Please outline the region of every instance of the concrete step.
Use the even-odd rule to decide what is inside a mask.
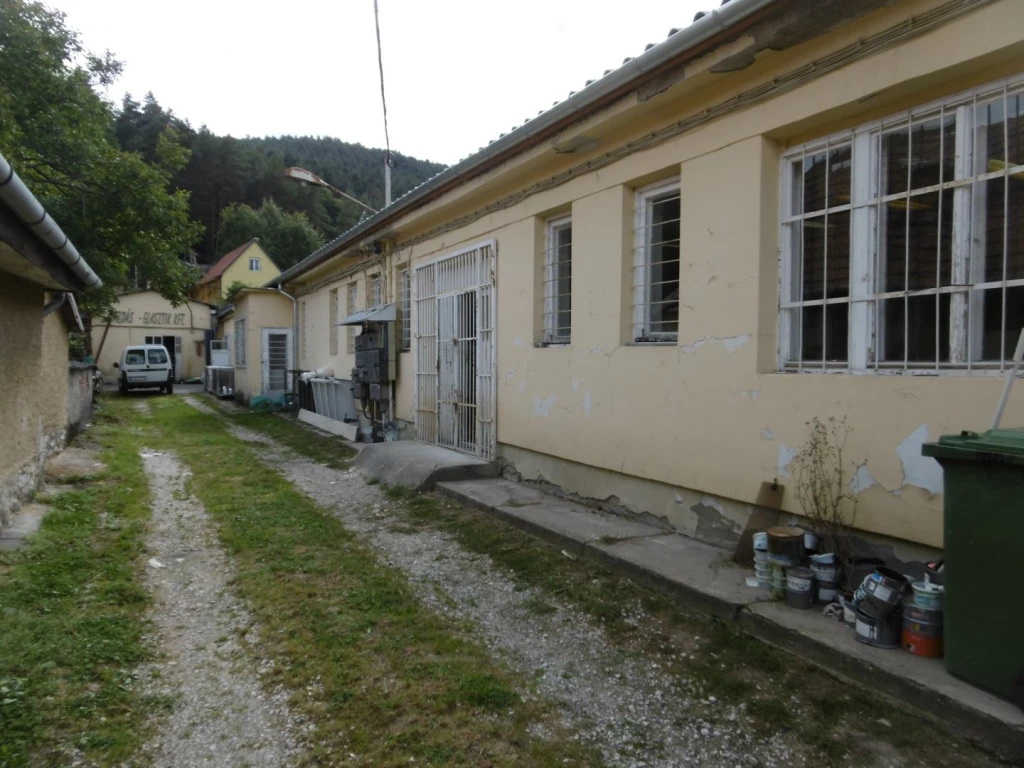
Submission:
[[[495,478],[498,473],[496,462],[491,462],[437,446],[410,440],[368,444],[355,459],[353,464],[369,476],[389,485],[399,485],[421,490],[431,490],[437,482],[460,480],[471,478]]]
[[[498,478],[436,483],[439,492],[564,548],[579,557],[589,557],[677,601],[738,623],[739,627],[764,640],[785,649],[843,679],[877,693],[907,703],[973,741],[983,744],[1011,763],[1024,763],[1024,713],[1017,707],[947,674],[942,660],[921,658],[899,649],[879,649],[856,642],[852,629],[814,609],[802,611],[768,599],[766,591],[748,586],[746,580],[754,571],[735,565],[725,551],[687,537],[558,499],[529,485]]]

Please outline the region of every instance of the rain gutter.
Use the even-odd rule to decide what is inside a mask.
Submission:
[[[10,163],[0,153],[0,199],[35,235],[40,238],[80,281],[88,288],[99,288],[102,284],[101,280],[82,257],[77,249],[16,173]]]

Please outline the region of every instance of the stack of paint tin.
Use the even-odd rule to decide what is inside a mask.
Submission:
[[[901,612],[902,603],[910,588],[909,582],[904,575],[885,566],[880,566],[865,579],[854,595],[854,603],[856,607],[856,619],[855,623],[856,639],[865,644],[883,648],[896,648],[900,646]]]
[[[810,555],[810,568],[814,575],[816,596],[817,602],[824,604],[829,604],[837,601],[838,589],[838,577],[839,571],[834,553]]]
[[[761,588],[768,589],[771,587],[772,572],[772,565],[769,560],[767,534],[763,532],[754,533],[753,540],[754,566],[758,584]]]
[[[915,582],[912,586],[912,594],[903,602],[903,609],[901,643],[904,649],[915,655],[934,658],[941,658],[943,654],[943,626],[944,588],[940,585],[928,582]]]

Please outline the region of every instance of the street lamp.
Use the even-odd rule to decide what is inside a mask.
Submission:
[[[350,195],[333,186],[315,174],[305,169],[298,167],[289,167],[283,173],[284,176],[297,181],[304,185],[313,185],[325,187],[337,195],[359,205],[371,214],[377,214],[376,210]]]

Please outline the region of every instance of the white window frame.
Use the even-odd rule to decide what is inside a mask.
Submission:
[[[888,116],[787,150],[781,158],[780,184],[778,369],[787,372],[889,373],[919,375],[996,375],[1005,370],[1016,341],[1003,339],[1001,360],[980,360],[982,322],[970,323],[970,317],[981,317],[983,291],[1003,288],[1003,314],[1002,335],[1006,336],[1006,288],[1024,286],[1024,279],[1006,280],[1008,204],[1004,206],[1004,280],[981,282],[985,255],[972,238],[973,218],[984,215],[984,182],[1024,174],[1024,165],[1009,166],[987,173],[974,173],[975,107],[1000,97],[1024,94],[1024,75],[1016,75]],[[851,223],[849,298],[800,303],[792,296],[794,261],[793,223],[816,213],[793,214],[793,160],[843,144],[852,145],[851,205],[830,207],[829,212],[851,210]],[[938,192],[941,205],[944,190],[953,190],[954,204],[951,251],[954,284],[920,290],[884,291],[875,287],[882,269],[884,226],[880,214],[882,207],[893,201]],[[883,163],[882,136],[896,129],[955,114],[954,178],[929,187],[910,187],[904,193],[882,194]],[[949,344],[949,362],[919,363],[908,360],[909,342],[904,342],[904,362],[884,360],[881,349],[884,322],[880,315],[882,300],[950,294],[949,339],[942,339],[936,322],[937,343]],[[802,307],[825,303],[849,303],[848,363],[805,362],[801,359],[802,341],[793,334],[793,320]],[[1004,107],[1004,147],[1007,141]],[[904,312],[904,334],[908,318]]]
[[[556,327],[559,313],[558,301],[561,279],[557,273],[557,253],[558,247],[556,238],[559,232],[568,228],[570,232],[569,264],[570,274],[566,279],[570,296],[572,283],[572,216],[570,214],[549,218],[545,223],[544,297],[543,324],[543,340],[546,345],[552,346],[569,344],[571,340],[571,318],[569,328]]]
[[[338,355],[339,351],[339,328],[338,323],[340,318],[338,316],[339,300],[338,296],[339,288],[330,289],[328,296],[329,348],[329,355],[334,356]]]
[[[633,296],[632,304],[633,316],[631,344],[678,344],[679,328],[674,332],[651,332],[647,330],[651,326],[650,288],[648,274],[649,266],[649,244],[647,236],[652,225],[650,224],[651,212],[648,203],[652,198],[663,197],[675,191],[677,196],[681,195],[680,177],[676,176],[639,189],[635,191],[634,225]],[[681,222],[681,197],[680,200],[680,267],[682,262],[681,246],[683,238]],[[682,284],[682,275],[680,270],[680,289]]]
[[[260,261],[259,257],[249,257],[249,271],[257,272],[261,270]]]
[[[411,324],[411,286],[412,282],[411,271],[408,267],[401,270],[400,275],[400,333],[401,351],[407,351],[411,350],[412,329]]]
[[[381,306],[383,302],[382,291],[382,278],[380,274],[373,274],[368,277],[367,282],[366,298],[367,304],[366,309],[373,309]]]
[[[246,319],[237,319],[235,325],[235,368],[246,368]]]
[[[356,282],[353,282],[348,285],[346,295],[346,317],[355,313],[356,309],[358,286]],[[346,354],[355,354],[355,346],[356,326],[347,326]]]

